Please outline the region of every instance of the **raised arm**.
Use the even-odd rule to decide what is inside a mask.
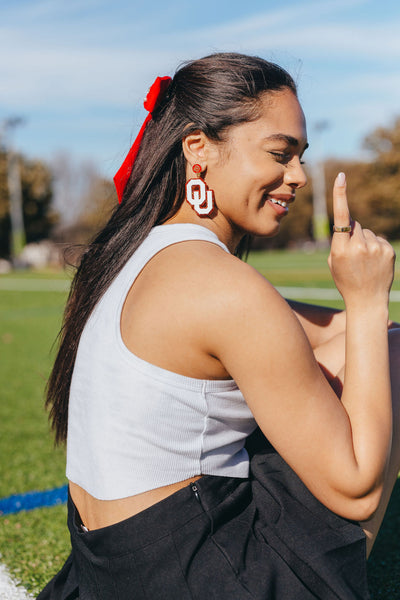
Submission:
[[[387,331],[389,291],[393,276],[394,254],[390,245],[356,223],[351,233],[334,233],[330,262],[333,277],[346,305],[346,361],[343,393],[340,401],[321,373],[303,328],[287,304],[271,285],[246,265],[235,265],[235,269],[224,276],[219,302],[215,304],[210,352],[219,358],[241,389],[258,423],[266,436],[314,494],[332,510],[348,518],[362,521],[375,510],[381,495],[383,474],[391,443],[392,420]],[[334,209],[336,225],[347,226],[350,222],[345,187],[335,182]],[[231,276],[237,284],[224,296],[223,289]]]

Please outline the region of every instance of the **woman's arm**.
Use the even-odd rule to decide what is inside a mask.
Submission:
[[[341,402],[324,378],[302,327],[287,304],[271,285],[247,265],[234,265],[223,269],[211,288],[216,291],[210,327],[209,353],[218,357],[240,387],[261,429],[282,456],[292,467],[316,497],[334,511],[348,518],[364,521],[375,509],[381,496],[383,474],[391,442],[392,418],[387,329],[388,315],[388,296],[393,274],[394,253],[388,244],[356,224],[352,234],[335,234],[331,254],[331,269],[338,288],[344,298],[347,310],[345,377]],[[335,187],[335,218],[337,224],[342,225],[347,208],[344,189]]]
[[[345,343],[346,321],[346,311],[331,308],[312,305],[291,300],[286,300],[300,322],[314,352],[314,355],[327,380],[339,396],[341,396],[343,380],[343,369],[345,362]],[[342,375],[338,378],[339,373]]]
[[[346,311],[339,309],[305,303],[290,299],[285,299],[299,320],[309,340],[311,347],[315,349],[325,344],[337,336],[344,333],[346,329]],[[400,328],[400,323],[390,320],[388,322],[388,329],[395,329]]]
[[[324,344],[339,334],[344,333],[346,326],[346,312],[342,310],[326,307],[314,305],[287,299],[287,301],[299,320],[309,340],[311,347],[314,349]]]

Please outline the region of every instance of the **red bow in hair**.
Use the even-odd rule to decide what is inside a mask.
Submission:
[[[114,177],[114,183],[116,188],[119,203],[121,203],[124,190],[131,174],[136,157],[147,125],[152,118],[152,112],[156,109],[169,86],[172,80],[168,75],[164,77],[157,77],[151,87],[144,101],[144,108],[149,112],[135,140],[124,161]]]

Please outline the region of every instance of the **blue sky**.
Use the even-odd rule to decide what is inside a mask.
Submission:
[[[259,55],[288,69],[298,82],[300,98],[307,117],[311,146],[308,159],[313,160],[318,152],[327,156],[362,158],[361,144],[363,137],[377,126],[390,124],[395,116],[400,114],[400,2],[396,0],[289,0],[285,2],[253,0],[248,2],[235,0],[165,1],[140,2],[133,0],[1,0],[0,7],[0,121],[15,115],[25,117],[25,124],[14,131],[14,142],[18,149],[28,155],[50,161],[62,151],[68,152],[75,161],[93,160],[100,172],[111,178],[145,117],[142,100],[156,75],[172,75],[179,62],[219,51],[237,51]],[[330,124],[323,134],[323,146],[318,144],[314,130],[315,124],[323,120]]]

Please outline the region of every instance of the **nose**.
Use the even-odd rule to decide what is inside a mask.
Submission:
[[[304,187],[307,183],[307,177],[300,160],[297,156],[292,158],[290,162],[287,166],[284,179],[285,183],[295,189]]]

